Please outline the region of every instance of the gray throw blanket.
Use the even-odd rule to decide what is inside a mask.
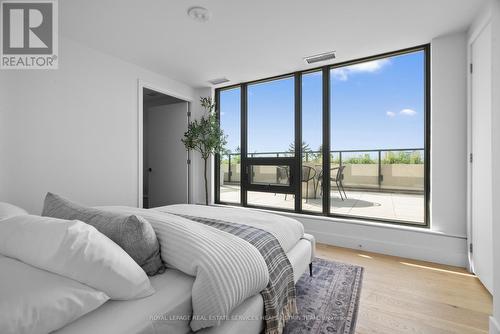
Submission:
[[[270,233],[261,229],[245,225],[232,223],[215,219],[177,214],[178,216],[213,227],[237,236],[253,245],[262,255],[267,265],[269,273],[269,282],[267,286],[261,293],[264,301],[265,321],[265,334],[282,334],[285,323],[289,318],[297,313],[296,300],[296,294],[293,275],[293,268],[285,253],[277,239]]]

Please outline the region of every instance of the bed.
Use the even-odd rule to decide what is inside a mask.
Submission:
[[[182,319],[182,315],[191,314],[191,289],[194,279],[174,269],[167,269],[165,273],[151,277],[151,281],[156,293],[149,297],[143,299],[130,301],[109,301],[96,310],[85,315],[55,333],[61,334],[111,333],[139,333],[143,334],[158,333],[180,334],[191,333],[188,320]],[[254,319],[256,320],[232,321],[226,321],[223,325],[216,327],[199,331],[198,333],[211,334],[230,334],[234,333],[245,334],[256,334],[261,332],[263,328],[263,323],[260,319],[263,314],[263,302],[261,294],[248,298],[245,302],[235,309],[231,315],[239,319]],[[302,238],[291,251],[287,253],[294,268],[295,282],[306,271],[311,260],[311,241]]]
[[[260,292],[267,282],[252,294],[235,293],[245,297],[230,306],[228,315],[214,325],[213,321],[207,325],[203,320],[195,324],[195,315],[206,311],[200,311],[200,294],[207,293],[201,303],[210,304],[210,292],[199,287],[202,278],[211,272],[206,266],[211,254],[204,253],[216,249],[215,254],[219,262],[227,256],[227,261],[232,262],[239,254],[237,248],[247,249],[243,256],[251,257],[255,248],[244,240],[230,235],[224,231],[218,231],[214,228],[195,222],[197,219],[252,227],[274,236],[281,246],[293,272],[293,285],[310,266],[314,257],[315,241],[313,236],[304,233],[302,225],[294,219],[242,208],[226,208],[186,205],[174,205],[146,210],[128,207],[100,207],[111,212],[139,215],[151,223],[160,241],[162,258],[167,265],[167,271],[149,278],[149,282],[155,292],[130,300],[114,300],[119,298],[110,298],[98,307],[58,329],[55,333],[70,334],[95,332],[110,333],[160,333],[179,334],[190,333],[195,329],[197,333],[210,334],[240,333],[261,333],[268,324],[262,320],[266,306],[266,297]],[[192,263],[198,261],[197,257],[206,258],[195,264],[183,262],[183,251]],[[175,221],[170,228],[165,230],[165,221]],[[241,275],[237,280],[254,280]],[[253,275],[252,268],[247,268],[246,275]],[[217,282],[209,282],[211,288],[216,288]],[[95,287],[85,281],[70,277],[80,282]],[[202,240],[202,247],[192,240]],[[181,231],[182,237],[172,235]],[[10,245],[16,253],[18,247]],[[213,294],[215,304],[218,296]],[[226,244],[225,238],[233,241]],[[101,234],[93,229],[92,233]],[[177,250],[180,254],[173,255]]]

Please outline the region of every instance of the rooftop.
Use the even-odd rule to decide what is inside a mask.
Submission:
[[[407,222],[411,224],[424,224],[424,194],[414,194],[368,191],[352,190],[346,189],[347,199],[342,200],[337,190],[331,190],[331,213],[357,217],[361,217],[374,218],[386,220],[395,220]],[[278,194],[262,192],[254,192],[248,191],[248,204],[253,205],[272,208],[287,209],[294,210],[294,199],[293,195]],[[239,203],[240,197],[240,185],[225,184],[221,186],[220,197],[221,202],[230,203]],[[321,212],[322,204],[322,200],[319,196],[315,199],[313,198],[302,201],[302,207],[304,211]]]

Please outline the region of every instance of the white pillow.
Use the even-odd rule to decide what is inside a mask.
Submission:
[[[34,266],[78,281],[106,293],[111,299],[124,300],[139,298],[151,295],[154,291],[146,274],[132,258],[121,248],[103,234],[99,232],[92,226],[79,221],[71,221],[31,215],[10,217],[0,222],[0,254],[14,258]]]
[[[78,282],[31,266],[11,258],[0,256],[0,333],[5,334],[42,333],[49,333],[62,327],[105,303],[109,298],[105,293],[91,288]]]
[[[26,215],[29,213],[28,212],[21,208],[11,204],[3,202],[0,202],[0,220],[11,217],[21,215]]]

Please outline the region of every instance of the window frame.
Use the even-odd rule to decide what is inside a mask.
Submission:
[[[220,113],[219,104],[221,92],[239,87],[241,100],[240,117],[241,158],[240,171],[241,178],[240,185],[240,203],[220,202],[220,155],[216,154],[215,158],[214,179],[215,183],[214,192],[215,204],[238,206],[309,215],[384,223],[411,227],[430,228],[430,193],[431,121],[431,47],[430,43],[417,46],[347,61],[284,74],[221,87],[215,89],[215,97],[217,118],[220,123]],[[255,159],[270,164],[276,164],[277,158],[247,158],[247,128],[248,124],[247,111],[248,85],[291,77],[295,77],[295,150],[295,163],[287,162],[291,170],[300,171],[302,166],[302,154],[301,150],[302,136],[302,75],[317,71],[322,71],[322,85],[323,111],[322,118],[323,158],[322,164],[323,170],[330,170],[330,158],[324,158],[330,156],[330,70],[337,68],[411,53],[424,51],[424,202],[424,223],[420,224],[407,221],[339,214],[330,212],[330,173],[325,173],[323,183],[322,212],[302,210],[302,201],[301,182],[297,182],[292,186],[295,191],[295,206],[293,210],[282,208],[267,207],[247,204],[246,191],[267,191],[252,187],[248,189],[248,184],[243,185],[248,179],[244,166],[258,164],[249,161]],[[270,189],[266,192],[275,192],[279,189]],[[290,193],[291,189],[287,189],[286,193]]]

